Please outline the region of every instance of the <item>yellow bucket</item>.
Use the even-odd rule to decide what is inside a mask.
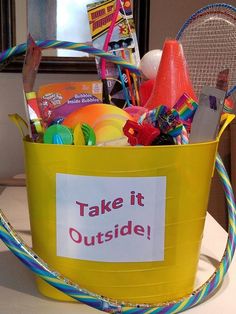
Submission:
[[[84,288],[106,297],[138,303],[156,303],[176,299],[192,292],[196,274],[212,175],[219,138],[212,142],[176,146],[112,147],[53,145],[34,143],[24,140],[28,198],[34,251],[52,267]],[[39,290],[43,295],[60,300],[72,300],[37,277],[37,283]],[[102,206],[97,200],[102,197],[104,202]],[[85,236],[87,231],[94,236]],[[225,128],[229,121],[227,121],[221,131]],[[124,201],[126,196],[130,203]],[[66,202],[71,197],[73,201]]]

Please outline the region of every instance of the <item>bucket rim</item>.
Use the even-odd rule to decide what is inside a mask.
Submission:
[[[149,149],[158,150],[167,148],[176,149],[189,149],[192,147],[197,147],[216,145],[219,143],[219,139],[213,140],[215,141],[202,142],[194,143],[190,143],[186,145],[161,145],[153,146],[149,145],[145,146],[129,146],[131,145],[123,146],[108,146],[90,145],[92,146],[84,145],[72,145],[66,144],[61,145],[42,143],[29,141],[27,138],[23,138],[23,141],[24,145],[31,145],[40,147],[44,146],[45,147],[54,147],[52,148],[59,147],[63,147],[72,149],[76,149],[97,150],[108,150],[112,149],[119,150],[151,150]]]

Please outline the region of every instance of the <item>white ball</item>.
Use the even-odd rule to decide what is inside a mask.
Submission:
[[[162,50],[158,49],[154,49],[156,50],[151,50],[144,55],[140,61],[139,66],[139,68],[143,74],[147,79],[155,79],[160,62],[162,54]]]

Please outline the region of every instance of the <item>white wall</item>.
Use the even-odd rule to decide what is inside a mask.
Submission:
[[[178,31],[186,20],[195,12],[199,9],[209,4],[216,3],[225,3],[230,4],[236,7],[236,0],[227,0],[223,1],[211,0],[151,0],[150,19],[151,24],[150,35],[150,49],[161,49],[166,38],[175,38]]]

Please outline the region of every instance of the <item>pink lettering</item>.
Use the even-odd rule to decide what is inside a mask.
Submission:
[[[144,203],[143,205],[142,201],[144,198],[144,196],[140,193],[139,192],[136,196],[137,200],[139,206],[144,206]]]
[[[89,243],[89,237],[87,236],[84,237],[84,242],[85,246],[94,246],[95,244],[95,237],[93,236],[91,236],[90,241]]]
[[[102,244],[104,241],[103,242],[102,238],[104,235],[104,234],[100,232],[96,235],[97,241],[98,239],[98,244]]]
[[[69,229],[69,234],[72,240],[77,243],[80,244],[82,240],[82,236],[76,229],[72,228]]]
[[[76,201],[76,204],[79,206],[80,216],[84,216],[85,214],[85,207],[88,207],[88,204],[84,203],[83,203]]]
[[[140,225],[136,225],[134,228],[134,233],[141,236],[144,236],[145,232],[145,231],[144,227]]]
[[[121,226],[120,233],[122,236],[130,235],[132,232],[132,221],[128,221],[127,225],[124,225],[122,228]]]
[[[121,208],[123,205],[123,198],[116,198],[112,203],[112,208],[115,209]]]
[[[97,11],[91,13],[92,19],[94,19],[98,18],[103,15],[105,14],[105,9],[101,9]]]
[[[118,224],[114,225],[113,229],[105,232],[104,233],[100,231],[95,234],[91,235],[82,234],[77,230],[71,227],[69,230],[69,234],[72,241],[80,245],[89,246],[100,245],[120,237],[129,236],[146,236],[149,241],[151,238],[151,229],[150,225],[147,225],[147,231],[144,226],[140,225],[135,225],[133,221],[129,220],[126,224],[122,225]]]
[[[99,215],[99,207],[97,206],[93,206],[89,208],[89,215],[90,217],[94,217]]]
[[[111,210],[112,209],[108,206],[111,204],[111,201],[105,202],[107,201],[103,200],[101,202],[101,214],[105,214],[106,212],[110,212]]]
[[[99,28],[104,27],[102,26],[106,25],[111,22],[112,18],[113,18],[113,14],[111,14],[99,20],[94,22],[93,25],[93,31],[94,31]]]
[[[110,229],[110,231],[107,231],[105,234],[105,241],[107,242],[113,239],[113,233]]]

